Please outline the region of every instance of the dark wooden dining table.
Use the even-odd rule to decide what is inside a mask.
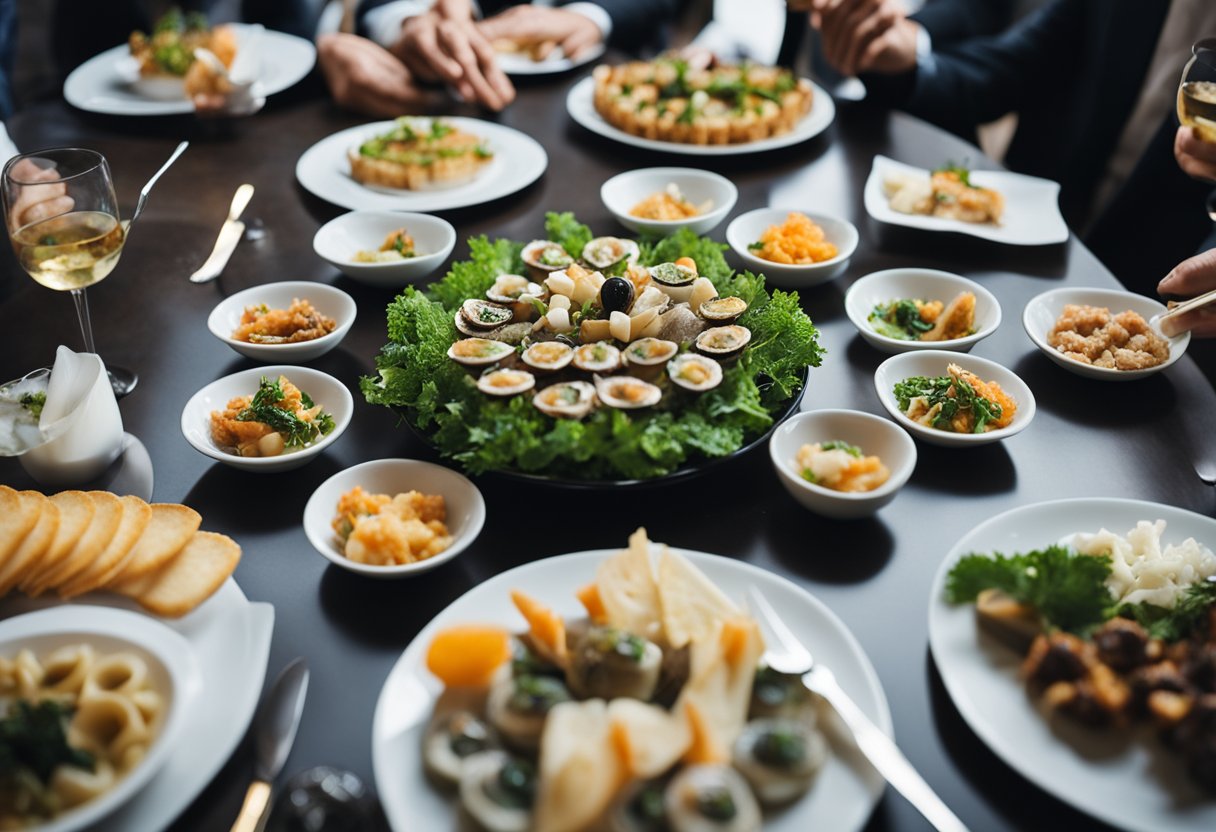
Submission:
[[[314,142],[364,120],[339,110],[308,84],[272,100],[263,113],[231,123],[200,123],[191,118],[102,118],[51,101],[31,106],[11,120],[9,129],[21,149],[81,144],[109,158],[126,214],[141,185],[183,137],[193,144],[157,187],[112,276],[89,291],[98,348],[105,360],[139,371],[139,387],[120,403],[125,427],[146,445],[155,470],[155,500],[185,502],[203,513],[205,527],[234,536],[245,552],[234,577],[250,600],[271,602],[277,612],[267,678],[293,658],[304,655],[312,668],[311,688],[285,776],[322,763],[348,769],[372,785],[371,719],[382,683],[399,655],[423,625],[468,588],[517,564],[567,552],[621,546],[634,528],[645,524],[654,540],[747,561],[791,579],[834,609],[864,647],[886,690],[898,743],[933,788],[973,830],[1102,827],[1034,786],[996,757],[965,724],[943,687],[929,650],[926,624],[931,580],[944,555],[963,534],[987,518],[1024,504],[1080,496],[1138,498],[1212,514],[1216,496],[1196,475],[1191,461],[1213,436],[1216,395],[1189,357],[1152,378],[1123,385],[1091,381],[1063,371],[1037,351],[1019,324],[1023,307],[1031,297],[1058,286],[1117,286],[1115,279],[1075,238],[1053,247],[1016,247],[879,225],[864,212],[861,191],[876,153],[928,168],[952,158],[994,168],[977,148],[913,118],[844,103],[827,132],[795,147],[754,155],[691,157],[657,154],[594,136],[568,119],[564,96],[579,74],[530,82],[498,120],[540,140],[550,156],[546,175],[525,190],[492,203],[440,213],[458,228],[457,260],[468,254],[464,239],[481,234],[527,240],[542,235],[545,210],[571,210],[599,234],[623,234],[599,199],[600,183],[625,169],[672,164],[714,169],[738,184],[739,198],[731,216],[773,203],[838,214],[858,225],[861,242],[843,277],[800,293],[828,352],[821,368],[812,370],[803,408],[845,407],[884,415],[873,385],[874,369],[886,357],[864,343],[844,314],[843,294],[859,276],[893,266],[926,266],[963,274],[990,289],[1003,306],[1004,322],[973,351],[1016,371],[1035,392],[1039,410],[1028,430],[1002,443],[958,451],[920,444],[917,470],[895,501],[874,518],[842,523],[808,513],[782,490],[764,447],[672,487],[572,491],[480,477],[489,515],[479,540],[453,562],[406,581],[373,581],[332,566],[310,547],[300,523],[305,502],[322,480],[351,465],[383,457],[435,458],[391,411],[365,403],[357,388],[386,337],[384,310],[394,293],[351,282],[314,254],[311,243],[317,227],[343,211],[308,194],[295,182],[295,161]],[[358,301],[358,320],[339,348],[311,364],[347,383],[356,399],[353,424],[323,455],[295,472],[263,476],[234,470],[192,451],[180,431],[180,410],[195,391],[221,376],[253,366],[207,332],[206,316],[221,298],[248,287],[280,280],[310,280],[338,285]],[[0,380],[49,364],[59,343],[82,348],[70,297],[36,285],[5,255],[0,270]],[[174,824],[177,831],[229,828],[253,771],[250,738]],[[258,233],[241,243],[218,282],[197,286],[186,279],[208,254],[234,191],[244,181],[257,189],[246,215]],[[867,827],[873,831],[928,828],[910,806],[888,789]],[[14,460],[0,460],[0,481],[25,488],[31,483]]]

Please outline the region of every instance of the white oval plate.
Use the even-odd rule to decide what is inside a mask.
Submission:
[[[1119,370],[1089,365],[1067,358],[1048,344],[1047,337],[1066,304],[1077,304],[1106,307],[1114,314],[1127,310],[1135,311],[1151,323],[1152,316],[1165,313],[1166,307],[1156,300],[1130,292],[1108,289],[1066,287],[1047,291],[1031,299],[1025,307],[1022,320],[1025,331],[1037,348],[1060,367],[1082,376],[1107,381],[1129,381],[1152,375],[1165,369],[1181,358],[1190,342],[1191,335],[1189,331],[1165,340],[1169,341],[1170,357],[1163,363],[1154,367],[1136,370]],[[1161,337],[1166,337],[1155,324],[1152,329]]]
[[[594,78],[588,77],[573,86],[567,97],[567,111],[575,121],[592,132],[628,145],[675,154],[701,156],[724,156],[750,154],[785,147],[807,141],[827,129],[834,119],[835,105],[830,95],[821,87],[812,82],[813,93],[811,111],[798,122],[791,132],[753,142],[723,145],[700,145],[660,141],[636,136],[619,129],[603,119],[594,107]]]
[[[966,553],[1000,551],[1007,555],[1053,544],[1077,532],[1095,532],[1102,527],[1123,534],[1139,520],[1166,519],[1165,541],[1176,542],[1191,536],[1208,547],[1216,546],[1216,520],[1170,506],[1134,500],[1101,498],[1054,501],[1019,507],[984,522],[965,535],[950,551],[936,574],[929,602],[929,639],[933,657],[949,695],[968,725],[998,757],[1040,788],[1059,799],[1110,824],[1139,832],[1209,832],[1216,827],[1216,802],[1190,783],[1178,759],[1154,740],[1146,743],[1139,735],[1117,749],[1102,734],[1058,719],[1056,729],[1037,709],[1018,674],[1022,657],[977,629],[973,604],[951,605],[944,601],[945,574]]]
[[[1036,403],[1032,392],[1022,379],[1010,370],[995,362],[975,356],[941,350],[925,350],[897,354],[886,360],[876,369],[874,378],[875,388],[881,402],[893,419],[914,436],[930,444],[946,447],[954,447],[989,444],[1014,436],[1029,425],[1036,411]],[[1016,402],[1017,409],[1013,420],[1007,427],[979,434],[962,434],[937,429],[917,423],[900,411],[893,390],[895,384],[910,377],[923,376],[931,378],[945,376],[950,362],[978,375],[984,382],[995,381]]]
[[[247,730],[260,697],[268,659],[275,611],[268,603],[250,603],[231,577],[210,599],[181,619],[161,620],[143,613],[133,601],[107,593],[89,593],[88,603],[132,612],[152,621],[159,621],[188,640],[202,673],[202,691],[193,704],[177,744],[159,773],[132,799],[90,828],[90,832],[125,832],[168,828],[229,760]],[[51,595],[35,599],[14,595],[0,600],[0,631],[12,617],[35,610],[71,608]]]
[[[995,332],[1002,319],[1001,307],[994,295],[978,283],[952,273],[929,269],[911,267],[890,269],[869,274],[855,281],[846,293],[844,302],[847,315],[864,340],[881,351],[890,354],[922,350],[943,350],[967,352],[977,343]],[[869,324],[869,316],[875,306],[900,299],[939,300],[947,304],[957,295],[968,290],[976,296],[975,316],[976,332],[969,336],[943,341],[904,341],[880,334]]]
[[[202,679],[198,663],[187,640],[171,629],[134,612],[84,605],[67,605],[15,617],[0,623],[0,655],[12,659],[21,649],[29,649],[41,660],[60,647],[87,643],[103,655],[119,652],[133,653],[143,659],[148,667],[150,687],[163,698],[167,708],[144,758],[109,790],[38,827],[43,832],[69,832],[96,822],[129,800],[165,765],[190,717],[190,712],[201,691]]]
[[[560,47],[556,47],[549,57],[542,61],[536,61],[517,53],[497,53],[496,60],[499,68],[508,75],[519,76],[544,75],[562,73],[585,65],[599,58],[604,54],[606,47],[601,43],[588,50],[575,61],[566,57]]]
[[[516,567],[474,587],[442,611],[414,639],[391,670],[378,700],[373,724],[372,747],[376,785],[392,828],[397,832],[457,829],[458,810],[449,796],[435,788],[425,776],[420,755],[422,735],[442,685],[425,669],[425,653],[436,631],[459,623],[491,623],[522,631],[525,625],[508,597],[511,589],[519,589],[547,604],[563,617],[585,615],[573,593],[595,577],[597,565],[615,550],[599,550],[554,557]],[[740,590],[750,583],[760,589],[792,631],[815,649],[815,658],[832,669],[841,685],[865,713],[888,735],[893,731],[890,713],[880,682],[862,648],[842,622],[823,603],[789,581],[750,564],[703,553],[676,550],[692,560],[716,585]],[[803,832],[810,828],[845,832],[862,829],[885,785],[868,765],[842,753],[835,746],[811,791],[804,798],[768,818],[765,832]]]
[[[225,298],[210,313],[207,324],[211,333],[238,353],[256,361],[271,362],[307,362],[319,357],[337,346],[349,331],[355,320],[357,307],[353,299],[343,291],[327,284],[309,281],[285,281],[254,286]],[[310,341],[282,344],[262,344],[236,340],[232,337],[246,308],[264,304],[272,309],[287,309],[294,299],[305,299],[312,303],[317,311],[335,320],[337,327],[333,332]]]
[[[715,173],[694,168],[678,167],[656,167],[631,170],[616,175],[605,181],[600,190],[601,201],[618,222],[633,232],[667,236],[687,226],[694,234],[705,235],[718,225],[734,207],[738,194],[736,186],[727,178]],[[664,191],[674,184],[686,201],[696,206],[708,205],[708,210],[695,216],[677,220],[653,220],[636,217],[629,213],[632,208],[654,194]]]
[[[470,181],[447,188],[428,190],[394,190],[370,188],[352,178],[347,154],[350,149],[375,136],[393,128],[394,121],[384,121],[353,127],[331,135],[310,147],[300,158],[296,167],[296,176],[301,185],[319,198],[351,210],[393,210],[423,212],[446,210],[482,204],[519,191],[538,179],[547,168],[548,159],[544,148],[529,136],[515,129],[491,122],[463,117],[443,117],[444,121],[459,129],[480,137],[494,155],[493,160]]]
[[[319,553],[337,566],[369,577],[390,579],[407,577],[428,571],[456,557],[476,539],[484,524],[486,509],[481,493],[468,478],[443,466],[411,459],[381,459],[357,465],[334,474],[318,487],[305,506],[303,517],[304,530],[310,542]],[[337,547],[332,523],[340,497],[358,485],[368,492],[394,495],[414,490],[427,494],[438,494],[444,497],[447,516],[446,523],[453,540],[447,549],[434,556],[414,563],[389,566],[366,564],[350,560]]]
[[[220,378],[195,393],[183,408],[181,426],[183,436],[195,450],[222,463],[238,469],[262,473],[287,471],[303,466],[340,437],[349,425],[353,415],[353,398],[344,384],[326,373],[303,366],[273,365],[253,368]],[[263,376],[273,379],[283,375],[334,417],[335,427],[330,433],[305,448],[271,457],[242,457],[220,449],[212,440],[210,422],[212,412],[225,409],[231,398],[255,394]]]
[[[146,116],[188,114],[195,112],[193,103],[183,95],[175,100],[146,96],[137,91],[120,70],[129,56],[128,45],[124,44],[107,50],[84,62],[68,75],[62,92],[68,103],[82,110],[104,114]],[[299,37],[271,30],[265,30],[258,42],[261,70],[253,88],[254,97],[271,95],[290,88],[306,76],[315,64],[316,52],[312,43]],[[237,30],[238,44],[246,31],[257,27],[233,24]]]
[[[1069,231],[1058,206],[1059,183],[1049,180],[1006,171],[974,170],[971,177],[976,185],[994,189],[1004,195],[1005,203],[1001,224],[983,224],[916,214],[906,214],[892,209],[883,188],[884,180],[891,174],[908,173],[928,176],[930,172],[877,154],[864,188],[864,202],[867,213],[879,222],[932,231],[947,231],[964,234],[1011,245],[1046,245],[1067,242]]]

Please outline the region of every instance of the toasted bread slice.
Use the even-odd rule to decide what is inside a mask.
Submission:
[[[191,539],[200,527],[201,517],[197,511],[181,504],[154,503],[150,506],[152,513],[149,523],[142,536],[133,548],[130,558],[122,565],[122,569],[114,574],[104,584],[132,581],[155,572],[172,560]]]
[[[105,549],[81,571],[66,581],[57,585],[58,594],[64,598],[70,598],[104,585],[113,575],[118,574],[123,564],[134,551],[135,545],[144,533],[150,521],[152,511],[148,504],[138,497],[126,496],[120,498],[123,505],[122,519],[113,537]]]
[[[33,598],[47,589],[67,580],[85,569],[109,546],[119,527],[124,511],[124,505],[118,497],[109,492],[91,490],[86,496],[92,500],[95,510],[91,521],[67,555],[53,566],[42,570],[27,583],[22,583],[22,589]]]
[[[38,491],[21,491],[20,495],[21,501],[21,511],[35,515],[35,523],[28,533],[20,540],[0,565],[0,597],[8,593],[24,575],[28,566],[44,553],[51,543],[59,524],[59,508]]]
[[[53,538],[48,546],[26,565],[18,580],[18,586],[24,591],[31,587],[42,573],[51,571],[72,552],[79,540],[91,523],[96,512],[95,503],[86,492],[70,490],[52,495],[49,499],[59,509],[59,522]]]
[[[20,543],[29,533],[36,523],[40,512],[40,505],[23,497],[22,493],[4,485],[0,485],[0,568],[7,562],[16,551]]]
[[[227,536],[210,532],[201,531],[196,533],[176,557],[159,570],[144,577],[113,584],[108,588],[134,599],[149,611],[161,616],[175,618],[185,615],[211,596],[233,572],[240,558],[241,547]]]
[[[410,164],[363,156],[353,149],[348,155],[352,176],[357,182],[386,188],[414,190],[452,186],[472,180],[491,159],[471,152],[463,155],[436,159],[429,164]]]

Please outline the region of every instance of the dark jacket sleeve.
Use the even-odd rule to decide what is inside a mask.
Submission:
[[[897,76],[865,75],[867,88],[877,100],[896,106],[959,134],[965,134],[979,124],[989,122],[1019,108],[1056,79],[1068,77],[1074,70],[1079,44],[1084,35],[1085,13],[1082,0],[1053,0],[1003,33],[934,49],[932,57],[920,63],[914,72]]]
[[[998,34],[1008,27],[1012,20],[1015,6],[1014,0],[928,0],[922,9],[910,16],[927,30],[935,45],[942,45],[974,37]]]
[[[679,8],[679,0],[590,0],[607,12],[613,23],[610,41],[612,45],[627,51],[637,51],[639,47],[655,42],[667,24],[675,18]]]

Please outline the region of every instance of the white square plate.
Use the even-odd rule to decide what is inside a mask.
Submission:
[[[1059,184],[1050,180],[1004,171],[977,170],[972,172],[972,179],[976,185],[993,189],[1005,197],[1005,209],[1000,225],[971,223],[925,215],[900,213],[891,208],[882,186],[886,178],[894,174],[928,175],[929,171],[899,162],[881,155],[876,155],[864,191],[864,202],[867,213],[879,222],[932,231],[946,231],[965,234],[1010,245],[1047,245],[1065,242],[1069,237],[1069,230],[1060,212],[1058,204]]]

